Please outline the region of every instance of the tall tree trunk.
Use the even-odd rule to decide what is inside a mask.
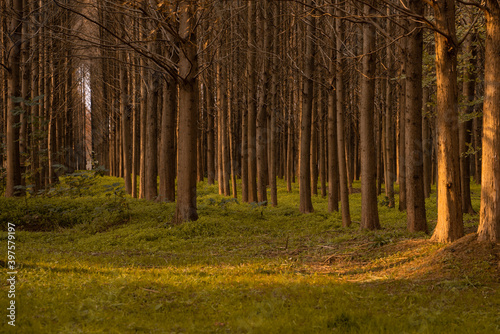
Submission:
[[[181,41],[179,56],[179,74],[180,78],[179,89],[179,117],[178,140],[178,194],[176,210],[175,222],[179,223],[187,221],[194,221],[198,219],[196,204],[196,165],[197,153],[196,149],[197,141],[198,97],[199,98],[197,80],[198,65],[197,54],[197,43],[195,31],[195,22],[196,8],[197,4],[190,1],[185,0],[180,2],[180,20],[179,33]]]
[[[6,137],[7,175],[5,196],[10,197],[22,194],[22,190],[15,188],[22,185],[19,141],[19,128],[17,124],[20,122],[19,111],[22,105],[17,101],[21,96],[21,74],[20,70],[21,64],[22,23],[23,9],[23,0],[13,0],[12,5],[12,14],[10,26],[11,34],[11,39],[10,50],[8,58],[9,73],[8,77],[9,97],[7,103],[7,126]]]
[[[499,161],[500,153],[500,86],[499,82],[500,74],[500,4],[494,0],[487,0],[486,21],[485,83],[485,96],[483,108],[483,144],[481,196],[480,219],[478,231],[478,240],[485,241],[500,242],[500,165]]]
[[[259,203],[267,203],[267,185],[268,181],[267,174],[267,108],[267,94],[268,78],[267,74],[268,68],[267,53],[269,50],[269,37],[266,17],[267,7],[267,1],[258,2],[264,7],[257,11],[261,13],[257,20],[259,40],[263,40],[261,47],[261,52],[259,52],[259,71],[258,94],[257,117],[257,126],[256,130],[257,140],[256,154],[257,160],[257,195]]]
[[[120,89],[121,101],[120,105],[121,119],[121,127],[122,145],[124,165],[124,171],[125,189],[127,193],[132,194],[132,181],[131,176],[132,168],[131,149],[130,151],[131,143],[131,139],[130,137],[131,133],[130,124],[131,110],[129,89],[128,74],[124,64],[120,64]],[[127,60],[126,54],[123,54],[122,60],[125,64]]]
[[[214,102],[212,90],[214,86],[213,76],[209,72],[208,77],[208,84],[206,89],[207,109],[207,168],[207,181],[209,185],[213,185],[215,181],[215,129],[214,131],[215,126],[214,113],[215,113],[214,106]]]
[[[401,80],[401,83],[399,87],[399,101],[398,105],[399,131],[398,154],[398,172],[399,194],[399,205],[398,207],[399,211],[405,211],[407,207],[406,192],[406,147],[405,129],[406,109],[406,80]],[[403,38],[401,43],[402,45],[400,52],[400,57],[402,61],[400,72],[400,77],[406,77],[406,38]]]
[[[422,120],[422,78],[423,74],[422,65],[423,43],[423,31],[419,27],[421,23],[410,19],[410,29],[411,33],[407,40],[406,83],[406,104],[407,108],[406,117],[405,142],[406,140],[406,173],[407,199],[407,228],[409,232],[423,232],[428,233],[426,218],[423,174]],[[409,0],[409,7],[412,12],[418,15],[424,15],[424,3],[420,0]]]
[[[361,90],[362,94],[361,99],[360,124],[361,164],[361,194],[362,198],[361,229],[367,229],[372,230],[380,228],[378,213],[376,182],[376,153],[373,149],[374,137],[374,104],[375,82],[375,65],[376,35],[375,26],[366,22],[363,27],[363,74],[361,86]],[[375,15],[375,9],[376,1],[372,0],[363,6],[365,15],[370,16]]]
[[[468,153],[468,147],[471,143],[472,120],[468,119],[474,110],[474,106],[471,104],[474,100],[475,96],[475,83],[476,77],[475,73],[476,67],[476,51],[474,45],[473,46],[475,32],[470,32],[465,40],[465,51],[468,58],[464,73],[463,94],[466,99],[467,106],[463,109],[462,114],[463,118],[459,123],[459,136],[460,164],[462,204],[463,213],[475,214],[471,201],[470,180],[470,156]],[[472,19],[468,16],[466,19],[468,24],[472,25]]]
[[[300,180],[299,188],[300,200],[300,204],[299,208],[301,213],[308,213],[313,212],[311,193],[311,176],[310,161],[311,139],[311,121],[313,102],[313,80],[315,47],[313,37],[316,19],[311,12],[306,18],[306,27],[305,65],[302,92],[303,100],[303,104],[301,120],[300,149],[300,162],[299,164],[300,172],[299,176]],[[312,0],[306,0],[308,10],[312,4]]]
[[[432,153],[432,145],[430,123],[431,122],[430,117],[429,109],[427,105],[429,101],[429,88],[423,88],[423,106],[422,135],[423,162],[424,170],[424,195],[426,198],[430,197],[431,190],[432,176],[432,163],[431,159]]]
[[[270,19],[272,42],[273,50],[272,48],[273,55],[271,63],[271,94],[270,121],[270,130],[269,134],[270,156],[268,160],[269,164],[269,172],[270,190],[272,206],[275,207],[278,205],[276,176],[277,168],[276,160],[278,159],[277,136],[276,117],[278,113],[278,42],[279,44],[278,35],[278,30],[277,26],[278,22],[278,3],[269,2],[271,19]],[[271,37],[267,43],[271,44]],[[279,160],[283,162],[283,158]]]
[[[164,201],[171,202],[175,201],[176,160],[175,143],[177,116],[177,85],[175,79],[168,77],[165,83],[163,95],[162,122],[160,161],[159,176],[160,180],[159,187],[159,200]]]
[[[343,59],[342,46],[344,42],[344,24],[340,18],[336,18],[335,27],[337,36],[336,41],[336,48],[337,50],[335,68],[336,74],[335,78],[336,92],[336,114],[336,123],[337,128],[336,135],[339,173],[339,183],[342,218],[342,227],[348,227],[351,223],[350,211],[349,204],[349,191],[347,182],[348,180],[345,149],[344,134],[344,110],[346,109],[345,102],[344,76],[345,64],[345,60]],[[342,6],[336,10],[338,17],[342,16]],[[341,6],[341,0],[337,1],[337,5]]]
[[[387,65],[388,69],[387,72],[388,78],[385,83],[386,85],[386,92],[385,101],[385,147],[386,164],[385,165],[386,170],[385,177],[385,193],[388,200],[388,208],[394,208],[395,204],[394,194],[395,168],[395,159],[394,144],[393,140],[394,136],[393,117],[394,95],[395,90],[392,82],[395,76],[393,51],[389,46],[387,49]],[[390,35],[394,31],[392,22],[388,22],[387,29]],[[388,14],[390,14],[390,10],[388,8]]]
[[[257,173],[256,142],[256,118],[257,114],[256,97],[256,75],[255,71],[256,61],[256,52],[255,45],[256,41],[255,16],[255,2],[249,0],[248,5],[248,38],[247,63],[248,91],[248,131],[247,138],[248,160],[248,203],[257,202]]]
[[[147,134],[146,139],[145,166],[145,199],[152,200],[156,198],[158,194],[158,183],[157,179],[158,173],[157,162],[158,152],[157,147],[158,143],[157,132],[157,125],[158,121],[157,117],[158,113],[158,100],[161,86],[160,84],[161,74],[155,70],[152,74],[151,92],[148,98],[148,106],[146,114],[146,130]],[[197,130],[197,124],[194,129]]]
[[[436,48],[437,100],[437,133],[438,149],[437,153],[438,169],[437,185],[438,193],[437,205],[438,209],[438,218],[436,227],[431,240],[439,242],[452,242],[463,236],[463,226],[461,201],[459,152],[457,86],[457,41],[455,27],[455,0],[442,0],[433,4],[436,21],[436,26],[440,32],[435,32]]]

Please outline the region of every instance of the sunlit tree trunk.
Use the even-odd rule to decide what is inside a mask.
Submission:
[[[483,108],[483,139],[482,143],[483,151],[482,164],[480,222],[478,230],[478,240],[484,241],[488,240],[494,242],[500,241],[500,134],[500,18],[500,4],[494,0],[487,0],[486,19],[485,85],[485,96]]]
[[[455,5],[454,0],[441,0],[433,3],[436,22],[436,26],[441,32],[435,32],[436,48],[437,100],[437,123],[436,121],[438,148],[437,154],[438,172],[437,180],[438,198],[437,202],[438,214],[437,224],[432,237],[432,241],[443,242],[452,242],[463,236],[463,228],[461,200],[459,153],[457,85],[457,40],[455,28]]]

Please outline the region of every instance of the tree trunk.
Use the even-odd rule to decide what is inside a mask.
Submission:
[[[164,201],[171,202],[175,201],[175,189],[176,167],[176,157],[175,144],[177,116],[177,85],[174,78],[167,78],[164,88],[163,97],[161,143],[159,177],[160,181],[159,186],[159,197],[160,201]]]
[[[257,113],[256,102],[256,77],[255,68],[256,64],[255,45],[256,40],[255,19],[255,2],[249,0],[248,5],[248,34],[247,67],[248,87],[248,131],[247,138],[248,160],[248,203],[257,202],[257,184],[256,180],[257,176],[256,157],[256,117]]]
[[[483,140],[482,145],[483,149],[482,166],[481,201],[480,214],[480,222],[478,230],[478,240],[485,241],[500,242],[500,165],[499,161],[500,153],[500,87],[499,83],[500,73],[500,6],[498,2],[494,0],[487,0],[486,3],[488,8],[486,12],[486,41],[485,64],[485,96],[483,110]]]
[[[158,99],[161,86],[160,84],[161,74],[155,70],[152,75],[151,93],[148,98],[148,106],[146,114],[146,130],[147,134],[146,139],[145,170],[145,199],[152,200],[156,198],[158,194],[157,190],[158,186],[157,175],[158,177],[157,158],[157,146],[158,140],[157,136],[158,130],[157,131]],[[197,124],[194,129],[197,130]]]
[[[198,94],[198,88],[196,75],[198,71],[197,48],[197,44],[194,26],[195,28],[196,3],[186,0],[180,2],[180,20],[179,33],[181,41],[179,56],[179,74],[180,78],[179,89],[179,117],[178,140],[178,194],[176,210],[175,222],[179,223],[187,221],[194,221],[198,219],[196,204],[196,172],[197,146]]]
[[[314,59],[315,49],[313,39],[313,35],[315,28],[315,17],[310,14],[305,19],[307,23],[306,36],[305,65],[302,92],[303,100],[303,104],[301,120],[300,149],[300,162],[299,164],[300,172],[299,176],[300,180],[299,188],[300,200],[300,204],[299,208],[301,213],[308,213],[313,212],[311,193],[311,178],[310,161],[311,139],[311,121],[313,102],[313,81]],[[307,0],[306,4],[310,7],[312,4],[312,0]]]
[[[459,153],[457,86],[457,42],[455,28],[455,5],[454,0],[443,0],[433,4],[436,21],[436,25],[440,32],[435,32],[436,48],[437,100],[437,139],[438,149],[437,153],[438,171],[437,181],[438,197],[437,203],[438,211],[438,218],[436,227],[431,240],[439,242],[452,242],[463,236],[463,228],[461,200]]]
[[[267,31],[268,27],[266,15],[267,7],[267,1],[260,2],[264,7],[257,11],[262,14],[258,15],[257,23],[259,40],[263,41],[260,46],[259,61],[258,103],[257,108],[257,129],[256,127],[257,143],[256,153],[257,161],[257,192],[258,202],[267,204],[267,184],[268,182],[267,171],[267,95],[268,77],[267,73],[268,69],[267,53],[269,51],[269,35]]]
[[[385,166],[386,170],[385,177],[385,193],[388,200],[388,208],[394,208],[395,204],[394,193],[395,169],[395,157],[393,137],[394,137],[393,116],[394,95],[395,89],[394,90],[393,80],[395,76],[393,51],[391,48],[387,48],[387,61],[388,71],[387,69],[388,78],[385,83],[386,85],[385,108],[386,106],[385,115],[385,152],[386,162]],[[394,31],[392,22],[389,22],[387,28],[390,35]],[[390,14],[389,9],[387,14]]]
[[[345,60],[343,59],[342,46],[344,42],[343,38],[344,28],[344,22],[339,18],[337,18],[335,23],[337,36],[336,41],[337,48],[336,63],[336,77],[336,114],[337,112],[336,121],[337,131],[336,135],[339,173],[339,184],[341,205],[342,221],[342,226],[346,227],[350,226],[351,222],[349,203],[349,191],[347,181],[348,180],[345,149],[344,134],[344,110],[346,109],[344,96],[345,98],[344,80]],[[338,16],[342,15],[341,8],[337,8],[337,14]],[[341,1],[338,1],[337,5],[340,5]]]
[[[474,100],[475,96],[475,82],[476,78],[475,74],[476,68],[476,51],[473,45],[474,41],[474,33],[472,32],[468,34],[465,40],[465,51],[468,57],[467,65],[464,71],[463,95],[466,99],[467,106],[463,109],[462,114],[463,118],[459,123],[459,139],[461,184],[462,204],[463,213],[475,214],[471,201],[470,180],[470,156],[468,153],[468,148],[471,143],[472,120],[469,119],[470,115],[474,110],[474,106],[471,104]],[[469,17],[466,18],[468,24],[472,24],[472,19]]]
[[[422,78],[423,74],[422,65],[423,43],[423,31],[419,27],[421,23],[416,21],[410,20],[410,29],[411,33],[407,39],[406,84],[406,104],[407,108],[406,119],[405,139],[406,143],[406,165],[407,207],[407,228],[409,232],[423,232],[428,233],[427,223],[426,219],[423,172],[422,122]],[[409,7],[412,12],[418,15],[424,15],[424,3],[420,0],[409,0]]]
[[[399,194],[399,205],[398,207],[399,211],[405,211],[407,207],[406,194],[406,148],[405,150],[406,142],[405,134],[406,104],[406,80],[401,80],[401,84],[399,87],[399,102],[398,106],[399,110],[398,117],[399,115],[399,131],[398,154],[398,172]],[[402,61],[400,77],[406,77],[406,58],[407,60],[406,52],[406,37],[402,41],[402,45],[400,53],[400,57]]]
[[[16,99],[21,98],[21,71],[20,73],[21,61],[22,25],[23,5],[23,0],[13,0],[12,7],[12,14],[10,27],[11,33],[11,40],[8,61],[9,70],[8,81],[9,90],[7,104],[6,152],[7,162],[6,188],[5,195],[7,197],[22,195],[22,190],[15,188],[22,185],[19,143],[19,128],[17,125],[20,120],[19,112],[22,105]]]
[[[362,94],[361,99],[360,124],[361,168],[361,194],[362,198],[361,229],[375,230],[380,228],[378,213],[377,193],[376,184],[376,172],[377,168],[376,159],[376,153],[373,149],[374,137],[374,108],[375,78],[375,65],[376,35],[375,26],[366,22],[363,27],[363,74],[361,86],[361,90]],[[368,16],[376,14],[373,6],[377,4],[373,0],[364,5],[364,13]]]
[[[120,105],[121,119],[121,129],[122,143],[124,166],[124,171],[125,189],[128,194],[132,194],[132,181],[131,177],[132,167],[131,150],[130,152],[131,142],[130,120],[131,114],[131,108],[129,100],[130,96],[128,86],[128,73],[123,63],[120,67],[120,89],[121,101]],[[122,61],[126,64],[126,56],[125,53],[122,57]]]
[[[429,88],[423,88],[423,106],[422,135],[423,160],[424,172],[424,195],[426,198],[430,197],[431,192],[432,174],[432,163],[431,159],[432,153],[432,145],[430,124],[430,116],[429,109],[427,105],[429,101]]]

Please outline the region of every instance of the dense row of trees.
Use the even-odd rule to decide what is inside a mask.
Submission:
[[[163,201],[177,201],[176,221],[196,220],[196,183],[206,178],[208,183],[218,182],[220,195],[241,197],[243,201],[278,204],[276,178],[286,178],[289,192],[298,175],[300,194],[299,210],[303,213],[313,212],[312,195],[329,196],[329,211],[341,210],[344,227],[351,223],[348,198],[354,180],[361,179],[362,207],[361,229],[380,229],[377,198],[383,186],[389,207],[395,207],[394,182],[399,182],[399,209],[407,212],[408,231],[428,231],[424,199],[430,195],[431,184],[436,184],[439,219],[432,239],[442,242],[452,242],[463,235],[462,213],[473,213],[469,187],[471,178],[482,185],[479,236],[480,240],[500,240],[499,169],[500,141],[500,72],[500,5],[494,0],[456,4],[454,0],[360,1],[311,0],[299,1],[217,1],[21,0],[7,0],[0,5],[2,49],[1,59],[2,163],[5,168],[5,196],[11,196],[41,190],[56,182],[61,173],[86,168],[89,163],[106,166],[110,174],[124,178],[127,192],[135,197]]]

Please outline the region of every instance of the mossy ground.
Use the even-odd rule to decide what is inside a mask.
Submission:
[[[379,205],[382,230],[369,232],[359,230],[361,196],[358,192],[350,196],[353,226],[342,229],[340,213],[327,213],[327,199],[316,195],[313,200],[315,213],[303,215],[298,212],[298,188],[288,194],[284,182],[279,182],[278,208],[240,203],[218,195],[217,188],[203,182],[198,185],[199,220],[175,226],[170,223],[175,208],[173,203],[157,203],[123,197],[118,190],[118,179],[105,177],[80,192],[63,195],[64,191],[50,198],[0,199],[0,221],[4,231],[7,221],[16,222],[16,254],[18,265],[16,300],[18,308],[15,332],[3,319],[2,330],[20,333],[347,333],[500,333],[500,253],[498,245],[477,243],[472,234],[451,245],[432,244],[426,235],[406,233],[405,213]],[[437,215],[434,193],[427,201],[427,212],[430,230],[434,228]],[[477,229],[478,217],[466,215],[464,219],[467,233],[472,233]],[[473,207],[479,209],[479,186],[472,185]],[[7,284],[4,280],[0,299],[6,314]],[[5,255],[7,232],[0,232],[0,248]],[[102,191],[112,188],[107,197]]]

